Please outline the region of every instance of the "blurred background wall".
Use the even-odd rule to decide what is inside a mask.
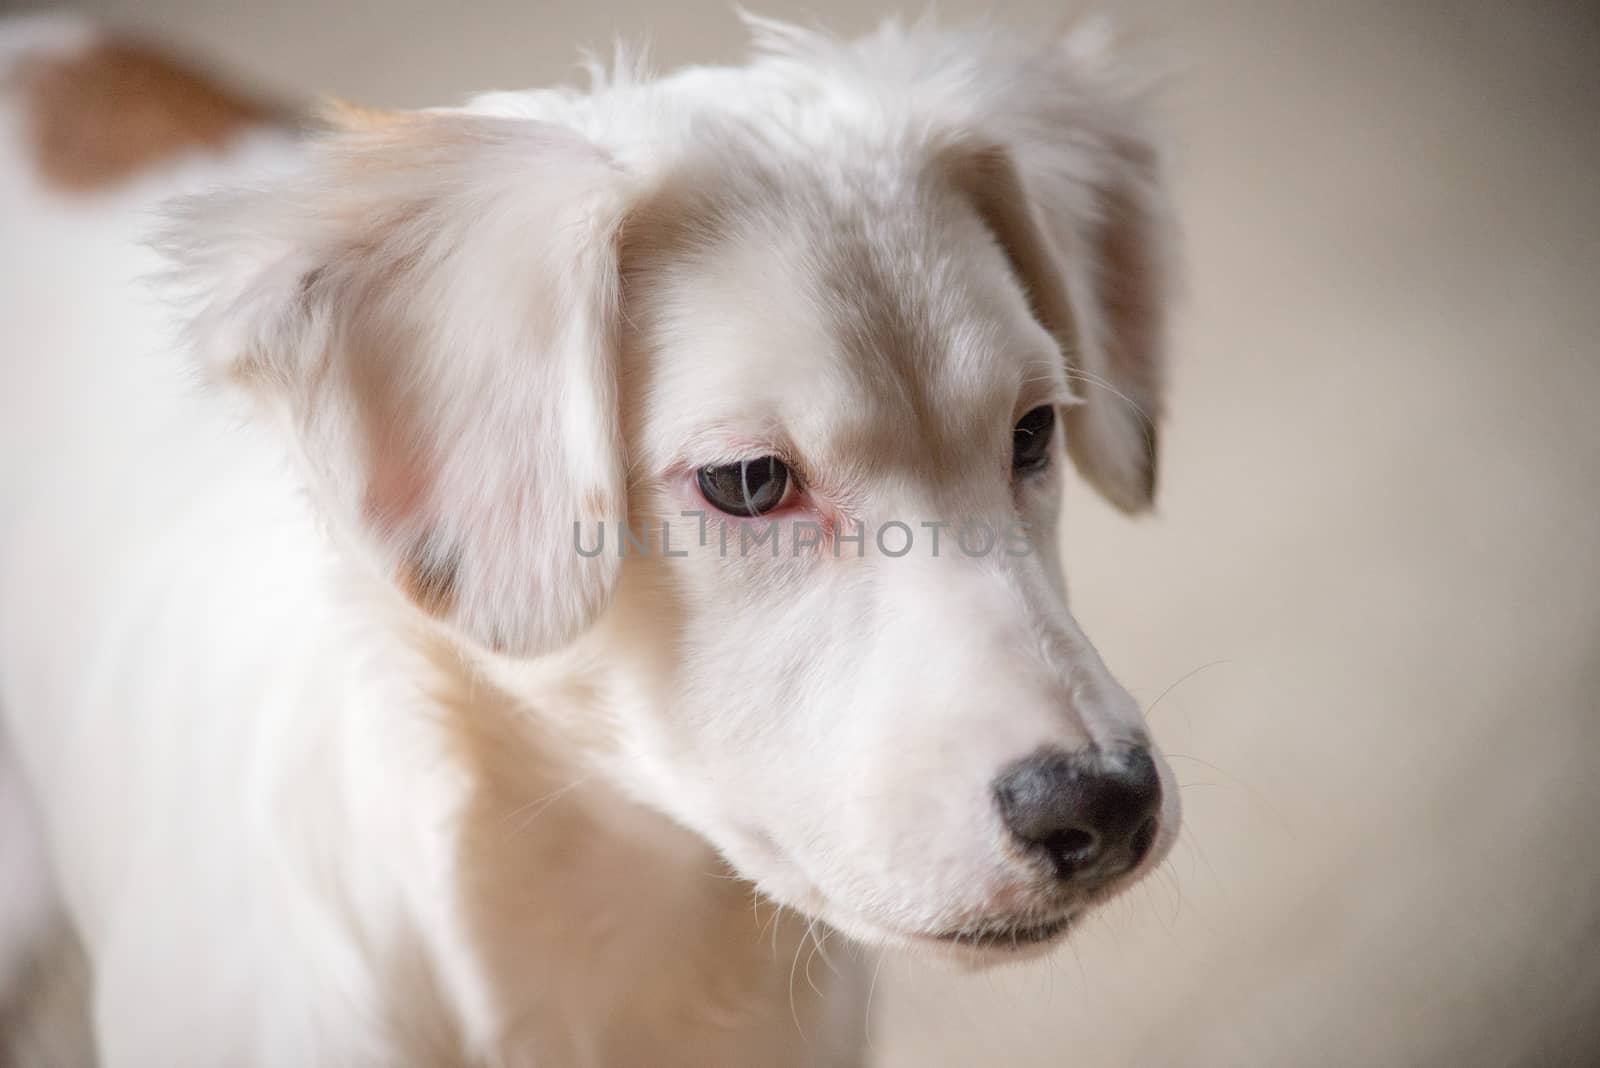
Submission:
[[[1600,344],[1600,6],[1589,3],[1140,2],[1126,12],[1178,72],[1167,99],[1189,288],[1177,314],[1177,371],[1159,517],[1132,525],[1080,491],[1069,501],[1065,533],[1077,612],[1115,670],[1142,700],[1185,785],[1186,831],[1168,869],[1084,929],[1051,961],[967,978],[890,960],[877,979],[873,1044],[881,1065],[1600,1064]],[[723,0],[493,0],[477,3],[202,0],[84,0],[75,4],[294,99],[317,90],[380,106],[454,103],[471,91],[576,79],[576,47],[648,40],[659,66],[739,58],[744,34]],[[879,19],[879,0],[764,0],[755,10],[852,33]],[[995,3],[999,16],[1044,29],[1064,14],[1059,3]],[[946,18],[976,12],[968,0],[942,0]]]

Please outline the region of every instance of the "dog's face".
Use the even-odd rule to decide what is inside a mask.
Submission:
[[[1160,208],[1150,152],[1076,77],[1066,48],[1034,57],[1041,85],[1020,87],[1012,123],[840,118],[825,136],[828,104],[787,117],[788,137],[771,137],[745,116],[718,123],[675,162],[642,175],[585,136],[535,119],[445,113],[388,120],[335,138],[287,188],[213,206],[199,264],[224,273],[200,325],[201,341],[288,407],[328,513],[414,602],[467,640],[507,658],[556,654],[606,666],[606,745],[590,756],[627,791],[699,831],[766,892],[867,940],[996,955],[1047,943],[1085,909],[1155,865],[1177,832],[1176,790],[1131,698],[1111,678],[1067,610],[1055,524],[1068,458],[1115,503],[1134,511],[1152,494],[1160,377]],[[772,63],[765,80],[806,82],[794,55]]]
[[[1109,676],[1067,611],[1056,548],[1056,515],[1066,459],[1057,423],[1077,415],[1062,347],[1033,310],[1011,258],[954,172],[937,162],[878,188],[791,169],[781,184],[769,173],[750,190],[730,189],[731,173],[640,222],[653,248],[631,267],[624,302],[633,313],[621,394],[635,474],[629,521],[654,539],[625,567],[613,620],[599,630],[612,659],[651,679],[649,702],[621,706],[628,782],[709,837],[769,893],[867,939],[1014,947],[1040,941],[1161,855],[1177,821],[1173,789],[1159,762],[1133,767],[1149,749],[1137,706]],[[1005,776],[1044,754],[1036,802],[1062,811],[1006,817]]]
[[[651,701],[620,706],[626,782],[707,836],[770,894],[865,939],[1010,952],[1047,940],[1087,905],[1134,878],[1163,854],[1177,822],[1175,793],[1158,757],[1151,756],[1138,707],[1110,677],[1066,609],[1055,523],[1067,459],[1058,425],[1078,415],[1068,364],[989,219],[983,197],[1017,194],[1004,170],[986,176],[1000,188],[974,190],[961,152],[886,178],[724,165],[720,178],[643,211],[625,261],[632,332],[625,345],[622,404],[634,476],[629,521],[650,542],[625,565],[612,615],[596,632],[611,661],[638,672]],[[1042,794],[1023,803],[1007,790]]]

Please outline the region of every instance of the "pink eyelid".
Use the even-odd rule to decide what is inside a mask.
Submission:
[[[822,526],[826,539],[838,521],[839,510],[825,497],[815,492],[804,471],[792,462],[782,450],[762,444],[733,454],[701,463],[691,460],[679,460],[666,473],[667,480],[681,487],[682,494],[722,522],[735,524],[790,519],[809,513]],[[705,499],[698,486],[697,473],[700,467],[734,463],[773,455],[788,467],[791,473],[791,482],[783,502],[777,507],[759,516],[738,516],[725,513]]]

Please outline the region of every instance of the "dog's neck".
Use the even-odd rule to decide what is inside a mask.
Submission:
[[[430,695],[449,759],[464,773],[464,797],[448,820],[454,858],[443,946],[420,948],[429,968],[399,969],[394,1013],[405,1018],[409,1063],[460,1059],[451,1046],[493,1063],[628,1064],[847,1064],[865,1036],[859,998],[852,996],[860,961],[815,948],[824,934],[795,914],[780,911],[732,873],[703,839],[631,800],[588,770],[559,724],[600,719],[598,687],[567,677],[538,694],[512,695],[438,638],[423,640],[438,688]]]

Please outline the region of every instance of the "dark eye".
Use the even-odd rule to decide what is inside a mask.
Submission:
[[[749,517],[761,515],[773,510],[785,500],[792,477],[786,465],[775,457],[768,456],[732,464],[703,467],[696,472],[698,488],[707,501],[720,510],[734,516]]]
[[[1055,414],[1053,406],[1045,405],[1029,410],[1014,428],[1012,467],[1014,473],[1023,474],[1043,469],[1049,462],[1049,448],[1055,421]]]

